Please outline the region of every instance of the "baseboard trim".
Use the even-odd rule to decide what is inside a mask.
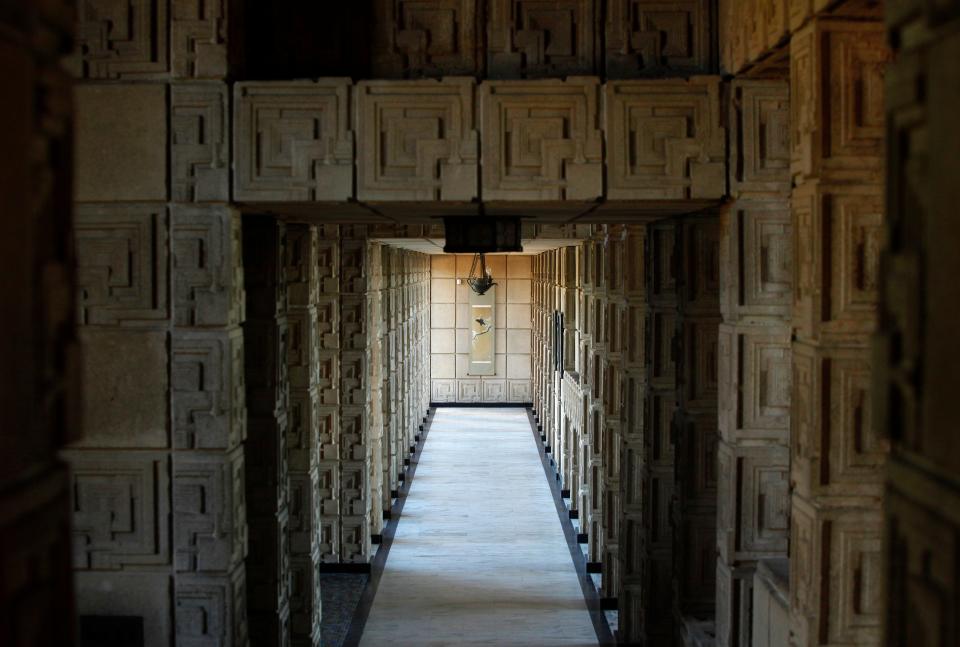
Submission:
[[[506,402],[469,402],[465,403],[453,402],[431,402],[431,408],[522,408],[526,409],[530,407],[532,403]]]

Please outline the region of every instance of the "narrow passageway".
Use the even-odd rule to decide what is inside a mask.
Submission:
[[[362,637],[361,646],[400,645],[511,645],[519,646],[596,645],[597,640],[525,411],[517,408],[437,408]]]

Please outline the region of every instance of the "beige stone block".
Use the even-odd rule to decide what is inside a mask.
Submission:
[[[71,68],[79,78],[135,80],[135,79],[165,78],[169,74],[168,3],[157,0],[130,0],[125,2],[104,4],[87,2],[78,3],[76,16],[77,52],[71,59]]]
[[[83,426],[85,437],[75,445],[82,447],[165,447],[169,446],[168,359],[167,336],[165,332],[127,331],[83,328],[78,331],[84,357],[82,383],[84,387]]]
[[[794,178],[818,178],[831,181],[883,182],[884,134],[884,71],[892,56],[885,43],[883,22],[819,18],[809,22],[790,38],[791,171]],[[839,83],[839,79],[856,81]]]
[[[206,2],[202,0],[174,0],[171,4],[172,17],[170,30],[171,36],[171,62],[174,75],[180,78],[222,78],[227,76],[228,3],[221,0],[217,2]]]
[[[531,353],[531,334],[530,330],[524,329],[507,329],[506,349],[509,354],[519,353]]]
[[[143,647],[164,647],[171,644],[173,624],[171,620],[173,613],[171,606],[173,581],[170,574],[164,572],[154,573],[89,571],[74,573],[78,614],[84,616],[133,616],[143,619]]]
[[[593,77],[571,77],[566,80],[549,80],[520,82],[488,81],[480,85],[483,195],[487,200],[591,200],[602,196],[602,138],[598,121],[599,81]]]
[[[471,330],[464,328],[455,330],[456,340],[456,353],[461,354],[470,353],[471,349],[472,334]]]
[[[430,299],[433,304],[445,303],[452,304],[456,302],[456,283],[454,279],[431,279],[431,290]]]
[[[506,336],[507,330],[501,328],[495,330],[495,351],[502,353],[506,350]]]
[[[531,281],[527,279],[509,279],[507,286],[507,304],[529,304],[531,301]]]
[[[470,201],[478,197],[479,144],[474,115],[474,97],[475,81],[471,78],[448,77],[442,80],[399,81],[361,81],[356,88],[359,148],[357,190],[359,200],[441,200]]]
[[[480,65],[478,44],[482,41],[481,26],[477,21],[478,14],[476,0],[448,0],[426,3],[415,0],[377,0],[374,6],[376,15],[381,21],[374,33],[372,63],[375,76],[381,78],[436,77],[447,75],[473,75],[479,70]]]
[[[503,307],[507,300],[507,290],[508,280],[501,279],[497,284],[490,289],[494,296],[494,300],[497,305],[498,309]]]
[[[456,352],[455,333],[455,329],[433,329],[431,332],[431,353],[436,354],[447,354]]]
[[[331,78],[317,81],[240,83],[235,86],[234,150],[235,157],[234,200],[242,201],[308,202],[322,200],[346,200],[353,197],[353,177],[354,151],[351,113],[349,108],[351,89],[349,79]]]
[[[122,205],[77,205],[74,230],[78,290],[77,294],[78,320],[81,325],[130,326],[163,326],[170,315],[167,268],[169,260],[168,216],[163,205],[126,204]]]
[[[471,289],[470,289],[466,279],[459,279],[455,289],[456,301],[459,304],[468,304],[470,300]]]
[[[504,306],[500,306],[495,308],[495,324],[497,328],[502,329],[507,329],[507,308]]]
[[[431,324],[432,328],[454,328],[456,325],[456,306],[452,303],[431,303]]]
[[[457,402],[478,402],[482,401],[482,381],[479,379],[459,379],[457,385]]]
[[[648,75],[654,76],[663,75],[666,70],[675,75],[679,73],[704,73],[712,70],[712,53],[711,4],[706,0],[666,4],[649,0],[612,0],[606,4],[605,41],[606,69],[609,78],[626,78]]]
[[[508,401],[513,402],[530,402],[532,398],[532,386],[530,380],[507,380],[507,393]]]
[[[507,270],[507,255],[498,254],[496,255],[489,255],[485,256],[487,266],[491,271],[493,277],[496,281],[500,281],[508,277]]]
[[[510,279],[530,279],[532,276],[532,257],[528,255],[509,255],[505,257],[507,268],[507,277]]]
[[[455,375],[457,379],[465,379],[470,377],[469,367],[470,365],[469,354],[457,354],[455,362]]]
[[[523,303],[509,303],[506,307],[506,325],[508,329],[523,329],[532,327],[531,312],[531,305]]]
[[[455,278],[456,274],[456,256],[447,254],[437,254],[430,257],[431,267],[431,277],[436,279],[445,278]]]
[[[482,402],[502,402],[506,401],[506,381],[502,379],[482,379]]]
[[[432,354],[431,359],[431,379],[452,379],[456,377],[456,372],[455,355],[451,354]]]
[[[725,132],[720,116],[721,111],[719,77],[704,77],[687,80],[625,81],[608,82],[605,87],[605,114],[607,145],[607,197],[611,199],[692,199],[719,198],[726,193]]]
[[[466,303],[458,303],[456,306],[456,325],[458,329],[469,329],[471,326],[470,306]]]
[[[738,80],[732,85],[731,98],[731,159],[728,172],[732,194],[737,197],[786,197],[790,192],[790,123],[789,86],[786,80]]]
[[[179,202],[203,202],[214,201],[225,202],[229,200],[230,162],[229,99],[227,85],[223,83],[183,83],[173,85],[171,89],[171,118],[170,139],[172,199]]]
[[[456,402],[456,379],[433,379],[431,385],[431,402]]]
[[[168,196],[167,171],[167,85],[149,84],[99,85],[80,85],[75,88],[75,170],[74,198],[80,202],[135,201],[165,201]]]
[[[507,357],[507,379],[529,380],[531,376],[531,356],[528,354],[509,354]]]
[[[494,78],[557,77],[575,74],[593,74],[600,64],[595,58],[597,48],[595,44],[599,39],[595,14],[599,10],[597,0],[563,0],[547,3],[536,0],[493,0],[487,4],[487,36],[486,45],[488,74]]]
[[[876,326],[884,211],[881,185],[839,186],[809,182],[793,191],[794,287],[793,322],[797,337],[806,341],[842,341],[849,344],[863,345]]]

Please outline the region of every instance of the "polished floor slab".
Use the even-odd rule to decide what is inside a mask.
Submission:
[[[438,408],[434,416],[360,643],[365,647],[415,645],[587,646],[598,642],[524,409]]]

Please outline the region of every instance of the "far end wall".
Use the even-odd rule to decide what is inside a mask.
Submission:
[[[495,290],[496,373],[492,376],[468,376],[470,338],[469,325],[469,288],[467,282],[473,255],[434,255],[431,261],[431,394],[432,402],[531,402],[531,257],[516,255],[487,255],[487,262],[497,283]]]

